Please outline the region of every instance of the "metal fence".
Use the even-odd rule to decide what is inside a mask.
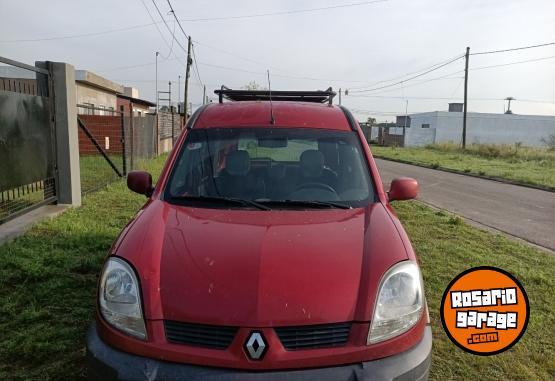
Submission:
[[[140,115],[142,116],[132,115],[124,116],[125,138],[126,143],[125,145],[126,167],[130,170],[141,169],[145,160],[153,158],[157,155],[157,140],[156,115],[152,114]]]
[[[0,57],[0,62],[9,65],[0,79],[0,224],[36,207],[56,201],[55,147],[52,96],[52,81],[48,69],[28,65],[2,57]]]
[[[117,179],[124,176],[126,172],[124,128],[124,117],[122,112],[117,110],[109,110],[87,105],[78,104],[79,148],[79,153],[81,180],[81,189],[83,194],[96,190]]]
[[[143,161],[154,157],[157,153],[157,140],[156,115],[148,114],[139,116],[124,113],[123,110],[115,110],[78,104],[79,146],[81,178],[81,188],[83,194],[94,191],[113,181],[125,176],[129,170],[142,168]]]

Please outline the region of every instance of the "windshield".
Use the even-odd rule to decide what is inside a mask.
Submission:
[[[238,208],[251,208],[255,205],[265,209],[262,205],[267,205],[273,208],[303,208],[307,205],[337,207],[361,207],[373,199],[373,189],[367,167],[357,134],[353,132],[300,128],[217,128],[193,130],[189,132],[171,174],[165,193],[165,200],[198,204],[204,207],[222,207],[221,200],[234,201],[228,205]]]

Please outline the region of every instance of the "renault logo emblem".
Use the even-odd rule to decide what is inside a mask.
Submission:
[[[261,360],[267,348],[267,345],[261,332],[257,331],[252,331],[245,345],[245,348],[250,358],[254,360]]]

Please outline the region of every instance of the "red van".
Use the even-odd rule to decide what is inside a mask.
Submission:
[[[148,200],[116,240],[106,260],[99,280],[97,317],[87,337],[88,377],[97,380],[415,380],[426,379],[430,368],[432,339],[421,273],[411,244],[389,202],[414,198],[419,190],[415,179],[396,178],[386,194],[364,135],[348,109],[332,105],[333,91],[259,91],[222,89],[216,91],[221,100],[197,110],[178,139],[155,187],[147,172],[131,172],[126,180],[130,189],[147,196]]]

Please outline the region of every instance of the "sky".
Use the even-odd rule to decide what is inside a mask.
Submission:
[[[343,89],[342,101],[361,121],[370,116],[382,121],[393,120],[398,114],[447,110],[448,102],[462,102],[464,86],[464,55],[466,47],[473,53],[514,48],[555,42],[555,0],[386,0],[380,1],[346,0],[269,0],[199,1],[170,0],[185,33],[192,37],[196,64],[190,78],[189,97],[195,108],[201,104],[204,84],[210,98],[216,100],[213,91],[223,84],[232,88],[241,88],[254,81],[263,88],[268,87],[266,70],[270,72],[272,90]],[[137,87],[142,98],[155,100],[155,51],[161,52],[158,58],[159,90],[165,90],[171,80],[174,101],[183,93],[187,42],[170,11],[168,0],[99,0],[88,2],[79,0],[21,1],[0,0],[0,56],[28,63],[46,60],[67,62],[79,69],[89,70],[123,85]],[[506,107],[505,97],[515,97],[510,108],[517,114],[555,115],[555,45],[491,54],[471,55],[469,60],[468,111],[502,113]],[[153,3],[158,6],[167,26],[163,22]],[[436,69],[425,75],[426,69]]]

